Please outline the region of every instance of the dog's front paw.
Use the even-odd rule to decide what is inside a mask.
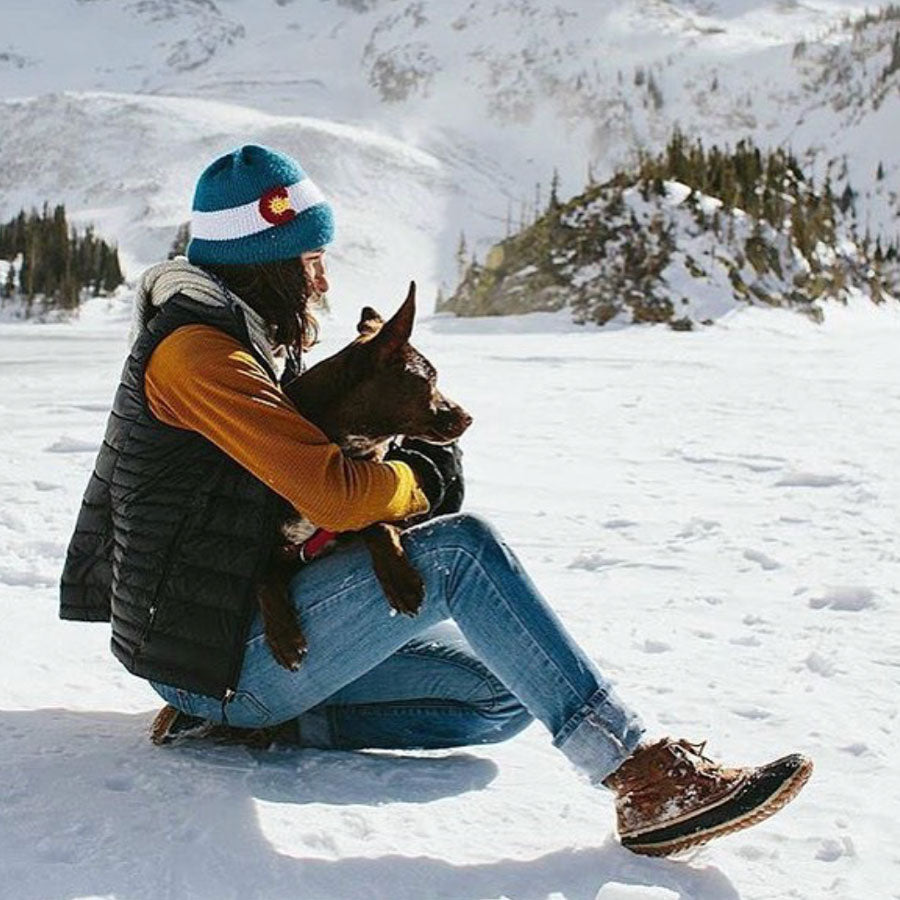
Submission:
[[[306,639],[298,625],[289,626],[283,626],[275,628],[266,628],[265,635],[266,641],[276,661],[283,667],[291,671],[297,671],[308,648]]]
[[[413,616],[417,615],[421,606],[425,593],[424,583],[418,572],[410,564],[389,566],[386,573],[379,572],[379,576],[383,590],[392,609],[404,615]]]

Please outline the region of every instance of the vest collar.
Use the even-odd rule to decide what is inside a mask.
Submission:
[[[195,301],[214,307],[229,308],[242,312],[252,344],[279,377],[284,367],[284,357],[274,342],[271,329],[257,312],[212,275],[201,268],[193,265],[184,257],[176,257],[149,268],[141,278],[135,298],[129,342],[131,346],[158,309],[175,295],[183,294]]]

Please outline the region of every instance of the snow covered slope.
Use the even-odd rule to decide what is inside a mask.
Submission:
[[[133,275],[145,263],[163,258],[174,237],[176,224],[188,219],[195,178],[210,159],[242,142],[263,142],[316,161],[313,175],[334,203],[341,233],[333,255],[344,293],[360,303],[372,301],[371,284],[395,284],[399,293],[408,277],[420,278],[427,287],[435,284],[438,238],[446,224],[443,197],[450,193],[441,166],[431,155],[385,136],[350,126],[308,118],[277,116],[218,102],[143,95],[99,94],[52,94],[4,104],[4,127],[0,133],[0,194],[8,211],[45,198],[66,203],[77,221],[94,222],[102,233],[117,237]],[[388,219],[394,243],[378,241]],[[90,134],[89,153],[71,152]]]
[[[121,363],[129,309],[122,302],[91,301],[75,325],[0,324],[0,615],[0,899],[15,900],[86,897],[299,900],[484,900],[488,898],[594,900],[652,900],[886,900],[897,896],[900,868],[895,846],[900,789],[897,771],[900,605],[896,524],[900,515],[900,483],[896,471],[900,319],[894,308],[838,309],[818,328],[783,310],[750,310],[711,329],[674,337],[665,329],[639,328],[603,333],[550,319],[473,320],[438,317],[417,326],[417,342],[439,366],[442,385],[474,411],[475,424],[465,438],[470,508],[495,520],[574,633],[659,730],[710,742],[710,753],[753,763],[796,748],[814,756],[817,772],[799,799],[775,819],[676,862],[639,859],[611,842],[611,800],[578,780],[538,724],[504,746],[404,755],[151,747],[145,733],[158,701],[146,684],[126,674],[108,652],[108,627],[57,621],[57,579],[78,503],[95,454]],[[330,332],[332,346],[351,335],[348,327]]]

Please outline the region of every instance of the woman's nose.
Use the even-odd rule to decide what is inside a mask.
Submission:
[[[319,263],[316,267],[315,272],[315,288],[320,293],[327,293],[329,286],[329,281],[323,264]]]

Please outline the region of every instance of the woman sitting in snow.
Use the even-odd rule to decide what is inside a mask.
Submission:
[[[212,162],[197,183],[188,256],[150,269],[138,295],[135,337],[114,402],[104,442],[86,492],[61,579],[61,617],[112,622],[112,651],[129,671],[149,681],[167,703],[153,726],[159,743],[192,731],[267,736],[308,748],[441,748],[506,740],[537,718],[550,730],[554,744],[591,782],[614,791],[621,842],[636,852],[663,856],[750,825],[773,813],[796,795],[811,773],[811,761],[797,754],[754,768],[723,768],[703,755],[703,746],[670,738],[647,742],[643,726],[565,629],[503,541],[484,520],[458,511],[462,495],[458,452],[441,446],[382,462],[348,459],[290,404],[278,386],[285,359],[290,375],[317,331],[310,307],[328,288],[323,251],[333,238],[332,209],[294,159],[269,149],[247,145]],[[406,553],[425,581],[425,599],[417,617],[389,616],[365,546],[355,539],[303,568],[291,585],[291,596],[310,647],[296,672],[278,665],[265,641],[254,593],[276,537],[265,525],[279,496],[323,528],[356,531],[372,523],[432,516],[426,527],[410,527],[402,537]]]

